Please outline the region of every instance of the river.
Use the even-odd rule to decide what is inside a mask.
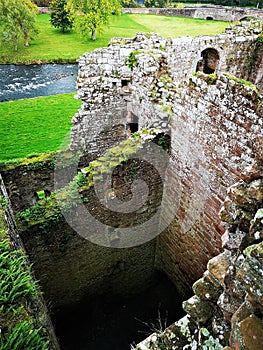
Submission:
[[[41,65],[0,65],[0,102],[41,96],[45,96],[66,93],[76,91],[76,79],[78,71],[78,64],[43,64]]]

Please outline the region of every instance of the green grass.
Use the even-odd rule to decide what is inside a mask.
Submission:
[[[201,19],[197,19],[182,17],[165,16],[149,15],[131,15],[135,17],[136,22],[148,28],[148,31],[154,31],[165,37],[193,36],[192,37],[203,35],[215,35],[224,31],[224,30],[229,24],[229,22],[217,21],[209,21]]]
[[[63,34],[51,26],[49,21],[50,15],[38,15],[39,34],[31,43],[30,47],[20,47],[18,52],[15,53],[6,47],[0,48],[0,63],[60,62],[70,62],[74,61],[85,52],[93,50],[97,48],[106,46],[112,37],[133,37],[138,31],[151,32],[157,32],[161,35],[167,37],[175,37],[187,35],[193,36],[204,35],[213,35],[222,32],[228,24],[228,22],[214,21],[209,21],[197,19],[178,17],[150,15],[126,14],[119,17],[112,16],[112,21],[110,25],[104,29],[104,32],[100,34],[95,42],[90,40],[85,40],[80,37],[73,31],[69,33]]]
[[[28,99],[15,101],[5,102],[0,103],[0,161],[6,161],[15,158],[22,158],[30,155],[57,150],[60,146],[63,139],[69,132],[71,125],[70,121],[72,117],[76,112],[80,106],[80,101],[74,99],[74,93]]]

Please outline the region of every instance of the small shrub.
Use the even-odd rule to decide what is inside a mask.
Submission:
[[[183,9],[184,8],[184,4],[182,3],[177,3],[176,6],[177,9]]]
[[[12,250],[9,239],[4,239],[0,241],[0,270],[1,274],[0,285],[0,318],[1,322],[0,333],[0,349],[3,350],[47,350],[49,342],[44,335],[42,328],[37,328],[33,322],[29,312],[28,305],[37,298],[38,292],[37,284],[32,280],[30,267],[27,264],[26,258],[22,250]],[[0,221],[4,218],[1,216]]]
[[[136,57],[136,53],[132,52],[128,55],[128,56],[125,62],[126,62],[126,65],[132,70],[136,67],[138,66],[138,61]]]
[[[0,242],[0,268],[1,272],[0,293],[0,304],[4,306],[9,306],[16,303],[21,297],[26,298],[34,299],[36,297],[35,284],[31,280],[31,276],[29,271],[25,269],[25,258],[22,252],[16,250],[10,251],[9,241],[5,240]]]
[[[5,210],[6,210],[8,206],[8,203],[4,196],[0,195],[0,209],[1,207]]]
[[[204,75],[199,71],[195,72],[192,72],[192,75],[198,78],[202,77]]]
[[[145,0],[144,5],[146,6],[144,7],[152,8],[150,7],[155,7],[155,0]]]
[[[77,184],[78,188],[79,188],[86,185],[87,184],[87,180],[85,175],[80,172],[79,171],[75,178],[75,180]]]
[[[127,8],[135,8],[142,7],[134,0],[121,0],[121,3],[122,7]]]
[[[256,40],[256,47],[258,48],[262,46],[263,46],[263,31],[258,37]]]

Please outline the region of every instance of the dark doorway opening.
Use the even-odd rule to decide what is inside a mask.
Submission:
[[[127,129],[131,134],[138,131],[139,129],[138,117],[133,113],[131,112],[130,124],[129,122],[127,125]]]
[[[144,290],[130,297],[109,294],[89,296],[79,304],[71,305],[60,310],[54,310],[53,317],[53,321],[58,339],[62,350],[130,350],[130,345],[138,343],[155,331],[163,329],[180,318],[184,315],[181,305],[182,301],[178,295],[176,288],[166,276],[157,271],[151,286]]]
[[[256,18],[253,16],[246,16],[242,18],[241,17],[240,21],[250,21]]]
[[[137,132],[138,130],[138,123],[128,123],[128,131],[129,129],[131,133]]]
[[[213,17],[209,16],[205,18],[207,19],[205,20],[213,20]]]

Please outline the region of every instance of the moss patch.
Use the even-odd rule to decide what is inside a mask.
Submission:
[[[153,140],[160,131],[156,129],[144,129],[141,131],[133,134],[131,138],[123,141],[117,146],[110,149],[101,157],[90,163],[90,165],[77,174],[73,180],[68,185],[61,189],[54,191],[50,196],[39,201],[36,205],[29,208],[24,211],[17,214],[17,217],[22,228],[38,225],[43,228],[48,227],[50,223],[59,222],[63,217],[62,213],[68,212],[79,205],[82,201],[87,202],[85,194],[82,199],[82,194],[98,181],[103,181],[103,175],[109,173],[117,166],[128,160],[130,156],[136,153],[139,148],[145,143]]]
[[[241,85],[247,86],[254,90],[254,91],[258,93],[258,88],[252,83],[244,79],[238,78],[232,75],[226,73],[224,74],[228,79],[232,80]]]

